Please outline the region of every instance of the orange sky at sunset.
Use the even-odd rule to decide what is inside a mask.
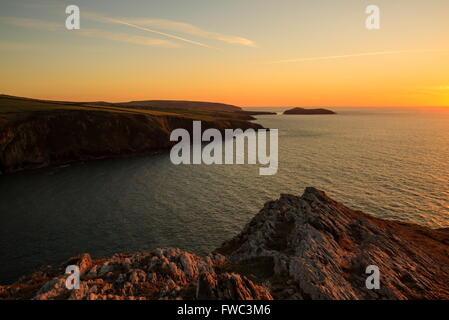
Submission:
[[[157,6],[150,1],[134,1],[132,6],[119,1],[111,1],[109,6],[102,2],[74,1],[80,6],[82,26],[80,30],[69,31],[65,29],[65,6],[70,2],[34,1],[1,2],[3,9],[0,15],[0,65],[2,72],[0,79],[0,93],[38,98],[79,101],[119,101],[161,99],[215,101],[244,106],[449,106],[449,18],[449,2],[445,0],[419,1],[415,0],[375,1],[381,10],[381,30],[369,30],[365,29],[366,1],[317,1],[312,4],[308,1],[263,1],[232,1],[216,2],[196,0],[187,5],[185,1]]]

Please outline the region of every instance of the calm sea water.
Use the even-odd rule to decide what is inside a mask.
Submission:
[[[98,257],[111,255],[117,252],[131,252],[159,247],[178,247],[200,253],[206,253],[234,235],[256,214],[266,201],[277,198],[280,193],[301,194],[306,185],[318,187],[345,204],[383,218],[404,220],[434,227],[449,227],[449,112],[441,110],[424,111],[417,109],[335,109],[340,114],[331,116],[259,116],[258,122],[266,127],[279,129],[279,173],[274,176],[258,176],[258,165],[173,166],[167,154],[127,159],[105,160],[21,173],[0,177],[0,283],[6,283],[45,264],[58,263],[78,253],[88,252]]]

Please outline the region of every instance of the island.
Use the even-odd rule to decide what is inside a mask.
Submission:
[[[165,248],[131,254],[118,253],[108,258],[93,258],[88,254],[81,254],[57,265],[46,266],[33,274],[24,276],[13,284],[0,286],[0,299],[29,299],[46,300],[51,299],[98,300],[197,299],[240,300],[261,299],[336,300],[371,299],[394,300],[449,299],[449,229],[433,229],[410,223],[381,219],[350,208],[334,200],[322,191],[309,186],[301,196],[284,194],[277,200],[267,202],[259,213],[235,236],[207,255],[201,255],[174,248]],[[70,290],[65,287],[67,276],[64,271],[68,265],[77,265],[81,274],[79,290]],[[379,289],[368,288],[366,282],[370,274],[366,271],[375,266],[381,274]]]
[[[284,111],[283,115],[324,115],[337,114],[334,111],[322,108],[310,109],[298,107]]]

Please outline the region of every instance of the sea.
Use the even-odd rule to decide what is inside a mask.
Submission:
[[[249,108],[245,110],[273,111],[279,114],[258,116],[255,121],[266,128],[279,129],[278,151],[279,165],[277,175],[259,176],[260,165],[174,165],[170,160],[169,152],[157,155],[128,158],[101,160],[0,176],[0,284],[10,283],[44,265],[60,263],[77,254],[87,252],[96,257],[106,257],[118,253],[128,253],[162,247],[177,247],[201,254],[207,253],[238,233],[263,206],[266,201],[278,198],[281,193],[301,195],[305,187],[312,186],[324,191],[333,198],[351,207],[381,218],[411,222],[434,228],[449,228],[449,108],[333,108],[337,115],[282,115],[283,108]]]

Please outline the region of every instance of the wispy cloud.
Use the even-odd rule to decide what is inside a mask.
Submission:
[[[70,31],[76,34],[82,36],[104,39],[125,43],[130,43],[139,45],[172,48],[177,48],[182,47],[178,43],[164,39],[160,39],[123,33],[112,32],[89,28],[81,28],[80,30]],[[59,24],[48,21],[36,19],[12,17],[0,18],[0,23],[3,23],[15,26],[26,28],[51,31],[57,31],[66,30],[64,24]],[[17,49],[21,46],[10,46],[8,47]]]
[[[433,89],[441,91],[449,91],[449,85],[444,85],[446,86],[438,86],[433,88]]]
[[[449,85],[435,85],[431,86],[422,86],[414,88],[409,88],[409,90],[405,93],[408,95],[417,95],[421,96],[423,95],[441,98],[442,97],[449,97]]]
[[[204,42],[198,41],[191,37],[220,41],[225,43],[239,45],[249,47],[256,47],[255,42],[247,38],[208,31],[188,23],[181,22],[164,19],[134,18],[124,18],[110,17],[93,12],[84,12],[81,13],[81,18],[104,23],[123,25],[138,30],[147,32],[178,41],[215,50],[215,47]],[[181,47],[181,45],[167,39],[163,40],[133,35],[129,35],[130,39],[126,39],[125,33],[116,33],[92,29],[86,30],[82,27],[78,34],[94,37],[103,38],[123,42],[154,46],[171,47]],[[42,29],[54,31],[65,29],[63,22],[58,24],[53,22],[43,20],[15,17],[0,18],[0,22],[21,27],[37,29]],[[181,36],[182,35],[189,35],[192,37]]]
[[[340,55],[329,56],[309,57],[282,60],[268,62],[272,64],[293,63],[298,62],[317,61],[322,60],[327,60],[342,59],[358,57],[372,56],[391,55],[401,54],[408,53],[427,53],[448,52],[449,50],[399,50],[395,51],[389,51],[371,52]]]
[[[104,39],[120,42],[148,46],[152,46],[170,48],[179,48],[182,46],[172,41],[142,36],[132,35],[125,33],[108,32],[96,29],[88,29],[84,28],[76,31],[76,33],[83,36]]]
[[[1,41],[0,44],[0,51],[18,51],[31,50],[31,49],[35,50],[39,47],[33,44],[19,42]]]
[[[419,90],[419,92],[428,94],[438,96],[444,95],[445,96],[449,94],[449,85],[442,85],[440,86],[436,86],[424,87]]]
[[[212,49],[214,48],[206,44],[188,39],[174,35],[159,31],[140,26],[135,24],[120,20],[111,18],[106,19],[111,22],[124,25],[140,30],[164,36],[170,38],[185,42],[196,45]]]
[[[133,18],[119,18],[106,16],[92,12],[85,12],[83,16],[89,19],[105,23],[112,23],[124,25],[140,30],[164,36],[173,39],[192,44],[208,48],[215,48],[203,42],[193,40],[184,36],[179,36],[179,34],[183,34],[197,37],[205,39],[210,39],[225,42],[230,44],[234,44],[251,47],[256,47],[256,44],[251,40],[242,37],[234,36],[208,31],[187,23],[163,19]]]
[[[1,17],[0,20],[1,23],[7,24],[20,27],[36,29],[42,29],[54,31],[58,30],[62,30],[65,29],[64,24],[56,24],[56,23],[43,20],[27,18],[13,17]]]
[[[216,40],[224,42],[231,44],[236,44],[251,47],[256,47],[255,42],[249,39],[242,37],[223,34],[215,32],[208,31],[187,23],[174,21],[163,19],[131,19],[130,23],[131,22],[139,25],[177,32],[199,37],[204,38]]]

